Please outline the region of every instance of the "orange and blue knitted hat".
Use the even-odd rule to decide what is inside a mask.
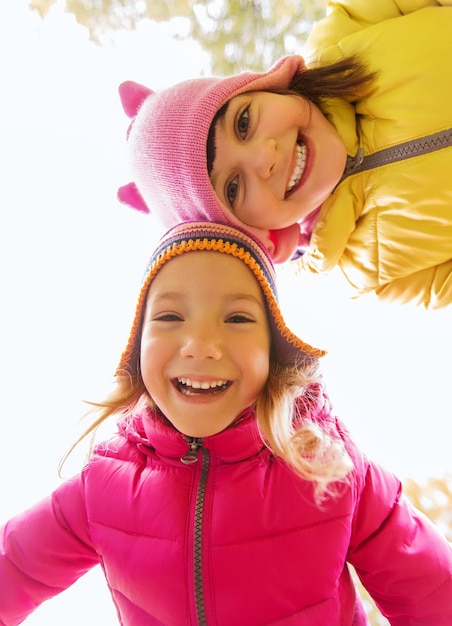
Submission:
[[[192,251],[214,251],[232,256],[242,261],[254,275],[263,293],[267,307],[271,333],[272,353],[277,363],[284,366],[301,365],[325,355],[325,351],[311,346],[296,336],[286,325],[279,307],[275,272],[270,256],[259,241],[242,230],[235,227],[207,222],[192,222],[179,225],[170,230],[162,237],[147,266],[144,276],[133,323],[127,346],[122,355],[117,374],[137,375],[139,361],[141,333],[147,297],[151,283],[161,268],[172,259]]]
[[[287,89],[295,74],[306,68],[303,59],[296,54],[280,59],[268,72],[258,73],[248,71],[227,77],[205,77],[183,81],[157,93],[148,88],[132,81],[126,81],[119,86],[119,93],[124,111],[131,120],[128,131],[128,143],[131,173],[134,181],[118,189],[118,197],[120,201],[139,210],[156,215],[165,228],[170,228],[182,222],[193,221],[210,221],[244,228],[260,239],[268,249],[274,262],[281,263],[291,258],[299,243],[300,230],[298,223],[283,229],[270,231],[245,225],[217,198],[209,178],[206,152],[209,130],[215,115],[222,106],[234,96],[249,91]]]

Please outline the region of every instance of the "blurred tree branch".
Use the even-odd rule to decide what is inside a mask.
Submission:
[[[134,30],[142,20],[148,19],[158,22],[166,22],[173,26],[174,37],[192,37],[210,54],[212,71],[216,74],[230,74],[246,68],[258,70],[267,69],[272,63],[285,54],[301,53],[303,44],[313,24],[325,14],[326,0],[207,0],[203,2],[195,0],[63,0],[66,11],[73,14],[79,24],[87,29],[91,40],[97,44],[118,30]],[[59,0],[29,0],[29,7],[44,19]],[[184,24],[184,35],[180,34],[181,18]]]

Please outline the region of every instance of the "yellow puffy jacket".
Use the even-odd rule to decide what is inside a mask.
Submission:
[[[361,171],[345,178],[322,207],[307,250],[301,260],[301,266],[314,272],[324,272],[338,264],[357,295],[373,292],[387,301],[412,302],[430,308],[440,308],[452,303],[452,147],[439,144],[433,151]],[[357,53],[370,70],[378,73],[375,83],[367,96],[353,103],[340,99],[333,100],[323,109],[345,142],[349,156],[363,153],[366,157],[380,151],[439,133],[440,139],[452,125],[452,1],[416,0],[333,0],[328,4],[327,17],[316,24],[308,40],[304,55],[308,63],[316,62],[329,63]]]

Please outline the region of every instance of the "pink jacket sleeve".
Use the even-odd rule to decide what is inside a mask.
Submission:
[[[81,477],[77,477],[62,484],[54,493],[27,510],[13,518],[0,529],[0,625],[13,626],[20,623],[45,600],[61,592],[70,586],[82,575],[99,562],[96,552],[92,549],[87,531],[86,517],[83,494],[83,485]],[[70,505],[70,521],[64,516],[59,503],[61,497]]]
[[[368,464],[365,479],[355,514],[348,560],[354,566],[361,581],[392,626],[450,626],[452,622],[452,547],[434,525],[421,513],[412,507],[402,494],[399,480],[375,464]]]

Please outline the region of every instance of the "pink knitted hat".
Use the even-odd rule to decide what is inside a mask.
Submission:
[[[155,92],[144,86],[131,81],[123,82],[118,88],[125,113],[132,119],[128,132],[131,168],[134,181],[120,188],[118,192],[119,200],[139,210],[156,214],[164,226],[169,228],[186,221],[208,221],[228,224],[245,228],[259,238],[267,248],[274,262],[281,263],[290,258],[297,247],[300,233],[298,224],[279,230],[270,231],[245,225],[217,198],[208,175],[206,149],[209,129],[214,116],[221,106],[234,96],[247,91],[281,89],[287,88],[296,72],[306,67],[301,56],[293,55],[282,58],[266,73],[245,72],[226,78],[211,77],[194,79],[182,82],[160,92]]]
[[[305,364],[325,355],[326,351],[314,347],[303,341],[287,327],[279,307],[274,267],[269,256],[259,240],[249,235],[242,229],[212,222],[191,222],[180,224],[167,232],[161,239],[151,257],[145,272],[127,346],[123,353],[116,373],[136,376],[139,368],[141,336],[144,315],[149,289],[153,280],[162,267],[173,258],[195,251],[214,251],[232,256],[244,262],[255,277],[263,293],[266,302],[270,327],[273,358],[282,366],[292,366]]]

